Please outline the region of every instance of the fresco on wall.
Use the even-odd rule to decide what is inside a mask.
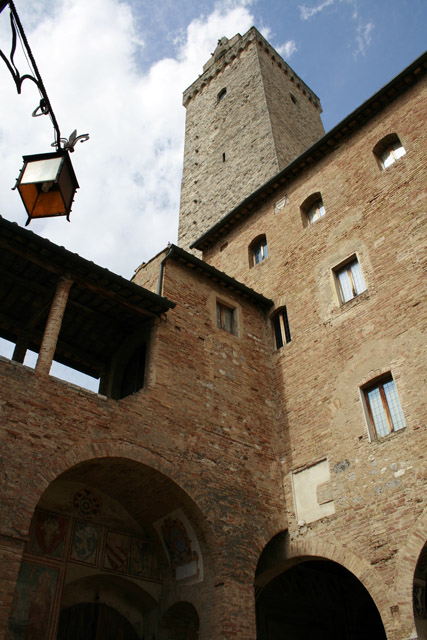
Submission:
[[[141,538],[132,538],[130,559],[129,572],[132,575],[142,578],[157,580],[159,579],[159,571],[157,557],[154,551],[152,543],[149,542]]]
[[[48,636],[49,627],[54,599],[55,590],[58,578],[58,569],[23,561],[21,565],[15,590],[15,594],[5,640],[45,640]]]
[[[63,555],[65,539],[69,518],[48,512],[40,510],[36,513],[35,527],[34,525],[31,547],[31,551],[39,555],[49,556],[53,558],[61,559]]]
[[[73,500],[73,506],[76,511],[83,516],[93,516],[97,515],[100,509],[100,503],[98,497],[93,494],[89,489],[84,488],[75,493]]]
[[[174,577],[178,581],[199,577],[199,555],[192,547],[192,542],[187,532],[186,526],[182,520],[178,518],[166,517],[163,521],[161,528],[164,543],[169,555]]]
[[[107,531],[103,562],[103,568],[121,572],[127,572],[130,547],[130,536],[112,531]]]
[[[97,559],[98,544],[100,537],[100,532],[99,527],[85,522],[75,521],[70,554],[70,558],[88,565],[95,566]]]

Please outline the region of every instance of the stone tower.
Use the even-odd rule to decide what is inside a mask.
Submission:
[[[186,132],[180,208],[179,245],[186,248],[239,203],[310,146],[325,133],[320,117],[321,108],[319,99],[292,70],[253,26],[244,36],[237,34],[230,40],[222,38],[208,62],[204,65],[202,75],[184,92],[183,103],[186,108]]]

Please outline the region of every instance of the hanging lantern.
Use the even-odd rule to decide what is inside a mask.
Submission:
[[[26,227],[33,218],[41,218],[65,215],[69,219],[72,204],[76,190],[79,186],[67,151],[62,149],[56,152],[27,156],[23,156],[24,164],[14,188],[18,189],[28,216]]]

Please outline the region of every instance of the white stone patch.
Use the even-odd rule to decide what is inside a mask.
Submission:
[[[329,462],[325,459],[299,471],[291,473],[293,491],[294,503],[297,521],[311,522],[335,513],[335,508],[329,484],[330,480]]]

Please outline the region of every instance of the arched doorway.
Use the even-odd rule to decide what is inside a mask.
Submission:
[[[113,608],[103,603],[96,602],[94,603],[82,603],[62,610],[60,617],[57,636],[57,640],[97,640],[139,640],[137,633],[131,624],[123,615]]]
[[[414,575],[413,594],[413,603],[415,624],[419,640],[427,640],[427,555],[427,542],[423,548],[418,559]]]
[[[182,601],[176,603],[170,607],[163,617],[163,625],[168,632],[168,640],[197,640],[199,632],[199,617],[194,606],[188,602]]]
[[[41,497],[35,512],[16,587],[16,596],[9,621],[8,640],[77,640],[140,640],[158,636],[163,594],[184,584],[191,584],[203,579],[204,518],[194,502],[176,483],[153,468],[125,458],[98,458],[79,464],[65,472],[52,482]],[[178,543],[172,534],[179,534]]]
[[[301,640],[386,640],[386,636],[380,615],[370,594],[356,576],[340,564],[324,558],[313,556],[290,557],[288,533],[284,531],[273,537],[264,549],[258,561],[255,578],[257,640]]]
[[[377,609],[370,595],[357,578],[342,566],[329,560],[315,559],[301,559],[301,563],[282,573],[268,583],[257,595],[257,640],[298,640],[302,638],[310,640],[386,640],[384,628]]]

